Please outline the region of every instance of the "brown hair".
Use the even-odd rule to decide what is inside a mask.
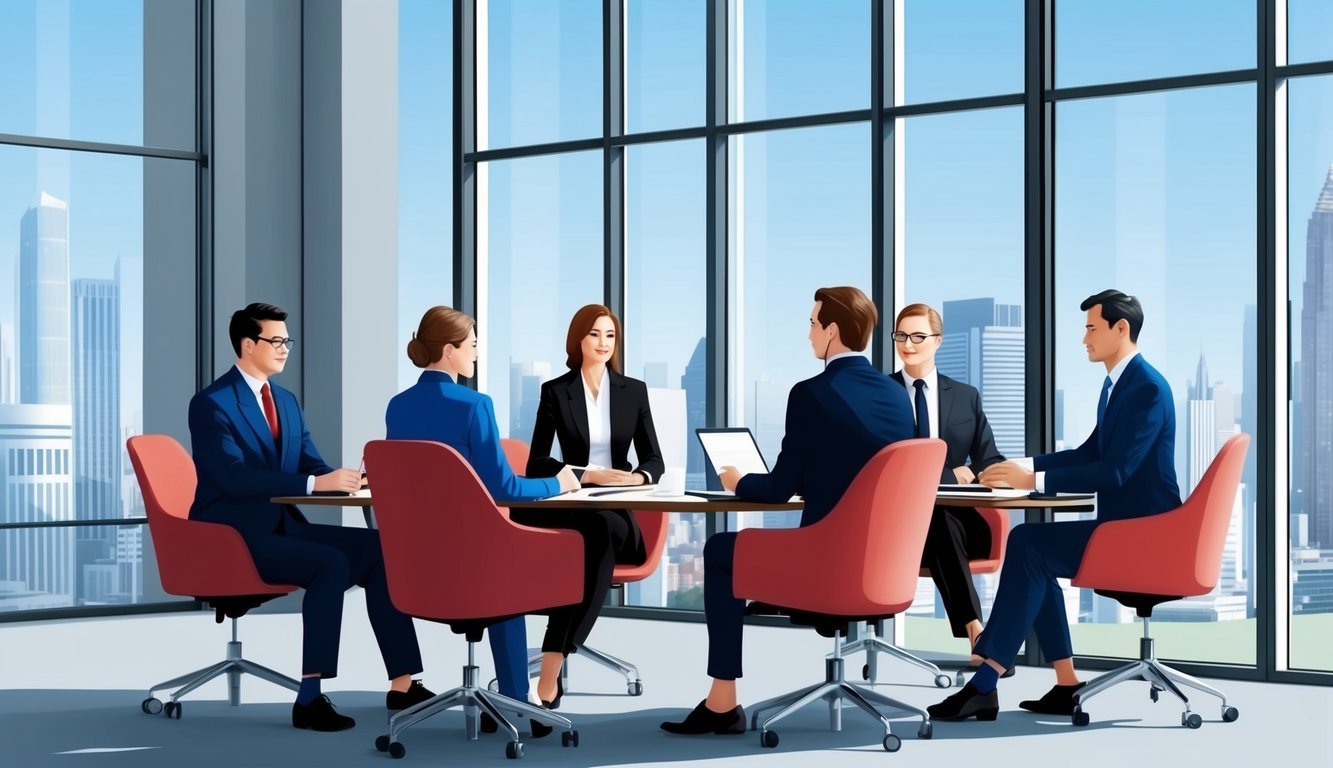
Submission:
[[[878,313],[872,301],[859,289],[849,286],[819,288],[814,295],[814,300],[821,303],[816,319],[823,328],[832,323],[837,323],[841,342],[853,351],[863,351],[869,343],[871,334],[878,320]]]
[[[928,323],[932,333],[943,334],[942,318],[936,310],[924,303],[916,303],[905,306],[898,314],[895,323],[895,331],[905,317],[924,316],[928,319]]]
[[[418,331],[414,334],[406,349],[409,359],[417,368],[424,368],[441,359],[446,344],[457,347],[461,346],[467,338],[470,330],[475,326],[475,320],[466,314],[446,306],[435,306],[426,311],[420,322]]]
[[[583,362],[582,341],[591,331],[596,321],[602,317],[610,317],[614,326],[616,337],[616,344],[608,364],[613,372],[620,373],[621,346],[622,338],[621,325],[617,316],[608,307],[598,304],[589,304],[581,308],[574,314],[569,326],[566,343],[567,360],[565,365],[570,369],[581,369]]]

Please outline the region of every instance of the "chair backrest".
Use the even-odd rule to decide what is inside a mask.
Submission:
[[[127,441],[127,450],[142,492],[150,527],[166,518],[188,519],[196,488],[197,480],[192,458],[177,441],[167,435],[151,434],[130,437]]]
[[[630,564],[616,565],[613,571],[613,581],[620,583],[642,581],[652,574],[659,566],[666,542],[670,513],[657,511],[633,510],[632,513],[642,535],[645,552],[645,560],[639,564]]]
[[[515,475],[524,476],[530,455],[530,448],[528,444],[520,439],[510,438],[502,438],[501,444],[511,469]]]
[[[1073,582],[1077,586],[1116,592],[1177,597],[1207,594],[1218,584],[1225,540],[1233,512],[1250,437],[1243,433],[1233,436],[1223,445],[1189,498],[1179,507],[1161,514],[1103,523],[1092,536]]]

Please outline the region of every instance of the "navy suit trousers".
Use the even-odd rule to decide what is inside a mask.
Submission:
[[[1073,655],[1062,591],[1056,578],[1071,578],[1076,574],[1089,540],[1098,523],[1095,519],[1065,522],[1019,525],[1010,532],[1006,554],[989,622],[975,646],[975,652],[1007,668],[1011,668],[1030,627],[1034,629],[1042,651],[1048,660],[1066,659]]]
[[[303,674],[329,678],[336,677],[344,596],[344,592],[354,585],[364,587],[368,614],[389,678],[421,672],[423,667],[412,619],[395,608],[390,600],[378,531],[329,525],[301,523],[288,516],[284,531],[251,538],[247,543],[259,574],[267,583],[296,585],[304,588],[303,613]]]
[[[528,700],[529,682],[527,660],[527,649],[525,617],[519,616],[492,625],[487,628],[488,639],[495,665],[499,694],[522,701]]]
[[[736,598],[733,589],[733,569],[737,532],[722,532],[714,535],[707,540],[704,550],[705,572],[704,596],[706,621],[709,643],[707,675],[716,679],[733,680],[742,676],[742,638],[746,600]]]

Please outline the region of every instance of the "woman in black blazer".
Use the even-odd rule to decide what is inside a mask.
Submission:
[[[923,405],[927,414],[928,429],[921,431],[918,417],[918,436],[943,438],[948,448],[940,482],[970,484],[983,469],[1005,459],[998,451],[976,388],[937,373],[934,357],[942,342],[942,319],[937,311],[925,304],[911,304],[899,313],[892,338],[904,368],[891,376],[906,387],[915,412],[920,415]],[[987,557],[992,544],[990,529],[975,509],[935,507],[922,556],[922,566],[929,568],[945,607],[954,637],[967,637],[973,646],[982,629],[980,603],[970,573],[969,559]]]
[[[551,477],[568,464],[580,472],[583,485],[630,486],[655,483],[665,469],[650,412],[646,384],[620,374],[620,322],[605,305],[586,305],[571,320],[566,343],[568,373],[542,385],[526,475],[530,477]],[[629,510],[511,510],[511,520],[528,526],[574,529],[584,537],[584,593],[582,603],[551,613],[542,647],[543,659],[537,694],[546,706],[557,707],[560,694],[559,673],[565,657],[587,638],[605,600],[615,564],[641,564],[646,556],[642,536]],[[632,441],[640,465],[631,469],[627,452]],[[553,438],[558,438],[563,462],[550,456]]]

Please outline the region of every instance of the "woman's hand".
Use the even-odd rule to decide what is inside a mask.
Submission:
[[[556,477],[559,483],[560,493],[564,493],[580,489],[581,485],[579,480],[572,469],[565,465],[557,474]]]
[[[584,472],[582,479],[584,484],[604,486],[629,486],[640,485],[644,483],[644,478],[642,474],[612,469],[589,469]]]
[[[971,484],[977,481],[977,477],[969,466],[960,466],[953,470],[957,483],[962,484]]]

